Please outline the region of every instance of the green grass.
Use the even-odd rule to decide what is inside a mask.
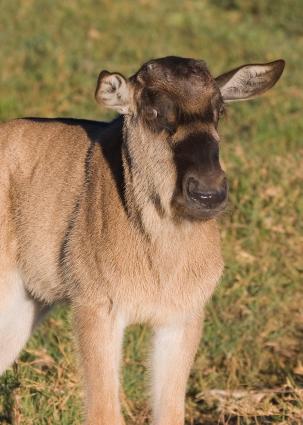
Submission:
[[[302,188],[303,122],[302,118],[303,10],[301,1],[231,0],[164,1],[56,0],[0,0],[0,76],[0,120],[20,116],[69,116],[99,119],[111,116],[99,110],[93,99],[96,78],[102,68],[129,74],[147,59],[171,54],[205,59],[215,75],[246,62],[270,61],[282,57],[287,61],[286,71],[276,88],[262,99],[230,106],[221,126],[222,144],[221,155],[229,177],[231,204],[229,213],[221,220],[222,236],[226,266],[224,277],[208,307],[205,330],[189,382],[187,404],[187,424],[301,424],[303,415],[303,369],[302,254],[303,238],[302,225],[303,205]],[[70,310],[59,306],[29,342],[20,359],[0,380],[0,422],[20,424],[80,424],[82,414],[80,381],[72,339]],[[149,335],[147,328],[135,327],[127,332],[124,355],[124,410],[129,423],[143,424],[147,422],[148,409],[144,393]]]

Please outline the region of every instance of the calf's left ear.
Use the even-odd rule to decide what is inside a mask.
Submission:
[[[102,71],[98,78],[97,85],[95,93],[95,98],[98,103],[108,108],[115,110],[121,114],[127,114],[130,112],[131,96],[131,92],[128,81],[125,78],[125,77],[118,73],[111,73],[107,71]]]
[[[231,102],[241,100],[247,100],[257,96],[269,90],[279,79],[284,69],[285,61],[281,59],[269,63],[261,64],[247,64],[223,74],[219,76],[215,79],[220,89],[224,102]]]

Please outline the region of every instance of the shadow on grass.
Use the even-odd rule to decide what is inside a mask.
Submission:
[[[1,384],[0,385],[0,424],[13,424],[14,422],[13,414],[14,408],[14,391],[21,386],[18,378],[16,365],[14,365],[13,371],[8,371],[3,375]]]

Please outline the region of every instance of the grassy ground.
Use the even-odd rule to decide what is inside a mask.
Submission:
[[[213,73],[217,74],[245,62],[267,61],[282,57],[287,63],[285,74],[275,89],[261,100],[229,106],[228,113],[221,125],[223,160],[230,179],[231,207],[221,224],[226,266],[224,278],[208,308],[205,331],[188,386],[187,411],[187,424],[303,424],[303,406],[302,213],[302,157],[303,151],[302,90],[303,12],[301,0],[257,0],[137,1],[83,0],[0,0],[0,120],[18,116],[70,116],[90,118],[108,118],[94,105],[93,94],[97,73],[103,68],[129,74],[148,58],[172,54],[206,59]],[[76,360],[73,349],[69,309],[60,306],[39,329],[23,351],[19,362],[0,379],[0,422],[20,424],[79,424],[81,417],[81,392]],[[124,361],[124,410],[129,423],[146,424],[148,412],[144,387],[149,332],[147,328],[133,327],[126,336]]]

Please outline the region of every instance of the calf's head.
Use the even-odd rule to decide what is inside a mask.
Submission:
[[[127,79],[120,74],[104,71],[100,73],[96,90],[96,98],[98,102],[127,116],[125,121],[129,136],[138,139],[140,144],[136,149],[143,149],[145,160],[150,162],[161,163],[161,158],[171,158],[174,170],[173,183],[165,196],[170,200],[161,199],[161,191],[154,182],[153,188],[162,204],[170,206],[169,214],[193,220],[212,218],[226,206],[228,187],[226,177],[219,163],[219,147],[218,122],[224,110],[224,103],[250,99],[261,94],[271,88],[279,80],[284,68],[284,60],[279,60],[264,64],[245,65],[217,77],[212,77],[204,61],[177,57],[167,57],[147,62],[131,77]],[[166,177],[165,170],[162,170],[164,181]],[[151,175],[148,180],[153,180]]]

